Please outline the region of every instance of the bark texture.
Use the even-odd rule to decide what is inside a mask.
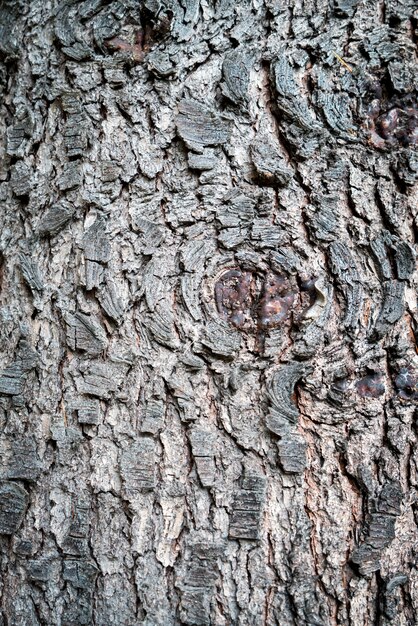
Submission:
[[[1,623],[7,626],[176,626],[413,625],[418,608],[417,527],[416,337],[417,128],[415,2],[406,0],[4,0],[0,2],[1,147],[0,469]]]

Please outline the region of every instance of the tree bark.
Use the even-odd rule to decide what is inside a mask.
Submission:
[[[0,471],[1,623],[8,626],[255,625],[413,625],[418,608],[416,415],[417,337],[415,237],[417,188],[416,12],[411,0],[240,0],[4,0],[0,3],[2,116],[0,186],[2,203],[1,254]]]

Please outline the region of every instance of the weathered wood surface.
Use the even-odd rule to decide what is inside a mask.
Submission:
[[[417,327],[416,292],[417,175],[416,12],[411,0],[239,0],[3,0],[0,4],[1,105],[0,184],[1,204],[0,457],[1,624],[9,626],[254,625],[413,625],[418,611],[417,532]]]

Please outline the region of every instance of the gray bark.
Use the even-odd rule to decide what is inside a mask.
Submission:
[[[0,462],[1,623],[8,626],[255,625],[413,625],[418,608],[416,407],[417,387],[416,231],[417,181],[416,14],[411,0],[143,0],[2,0],[0,4],[1,105],[0,190],[1,197]]]

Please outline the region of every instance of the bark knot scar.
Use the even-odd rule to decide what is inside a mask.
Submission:
[[[287,279],[283,276],[272,273],[267,276],[263,288],[261,298],[258,308],[258,320],[259,326],[263,329],[273,328],[279,325],[289,317],[290,311],[295,301],[296,293],[289,290],[289,285]]]
[[[400,100],[384,104],[379,99],[375,99],[370,104],[367,111],[365,125],[369,133],[369,141],[374,147],[382,149],[387,147],[410,146],[417,145],[418,139],[418,106],[416,102],[408,102]]]
[[[373,373],[362,378],[356,382],[356,388],[359,395],[363,397],[368,397],[377,398],[385,393],[385,386],[383,382],[383,378],[381,374],[377,373]]]
[[[250,328],[253,324],[252,313],[254,294],[254,277],[252,273],[248,271],[242,271],[238,269],[233,269],[226,272],[215,285],[215,298],[218,311],[222,317],[238,328],[246,330]]]
[[[395,379],[394,383],[397,390],[397,394],[400,399],[407,401],[418,402],[418,379],[416,374],[411,367],[405,367],[400,369],[398,374]]]
[[[289,317],[291,309],[296,297],[296,292],[290,286],[288,279],[284,276],[270,272],[264,277],[257,276],[255,272],[236,268],[227,271],[220,277],[215,286],[215,295],[216,305],[220,316],[241,330],[248,331],[266,330],[278,326]]]
[[[326,303],[326,294],[321,281],[317,278],[302,282],[299,288],[296,279],[269,270],[263,273],[237,267],[225,271],[216,282],[214,290],[217,310],[220,316],[237,328],[245,332],[256,333],[264,332],[285,325],[291,317],[299,324],[309,323],[316,319],[322,311]]]

